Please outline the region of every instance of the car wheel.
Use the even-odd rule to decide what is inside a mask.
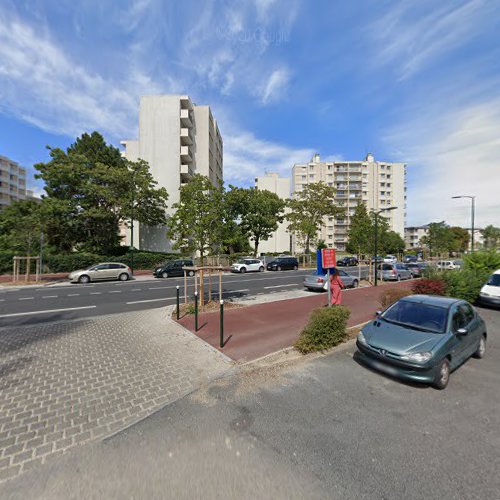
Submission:
[[[78,282],[84,284],[89,283],[90,281],[90,277],[87,275],[83,275],[79,277]]]
[[[473,355],[474,358],[482,359],[484,357],[486,349],[486,339],[485,335],[482,335],[477,348]]]
[[[129,275],[126,273],[121,273],[118,278],[121,281],[127,281],[129,279]]]
[[[262,266],[260,267],[259,268],[259,272],[264,272],[264,270],[265,270],[263,266]]]
[[[161,273],[162,278],[168,278],[169,276],[168,272],[164,271],[163,273],[162,271],[162,275]]]
[[[440,364],[438,369],[434,383],[434,387],[440,390],[445,389],[448,384],[449,380],[450,372],[449,361],[445,358]]]
[[[247,268],[243,267],[240,269],[240,273],[246,273],[246,269]]]
[[[297,271],[298,270],[298,266],[296,265],[294,265],[293,270]]]
[[[194,271],[190,270],[192,271],[190,271],[187,273],[189,277],[193,277],[194,275]]]
[[[359,284],[358,280],[353,280],[352,287],[352,288],[356,288],[360,285]]]
[[[282,269],[279,265],[277,268],[277,271],[281,271]]]

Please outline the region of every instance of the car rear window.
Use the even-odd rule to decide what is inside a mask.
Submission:
[[[448,315],[447,308],[405,300],[400,300],[384,312],[380,317],[389,322],[419,330],[428,331],[434,333],[445,333]]]
[[[386,271],[394,269],[393,268],[393,266],[389,264],[383,264],[382,266],[382,270]]]

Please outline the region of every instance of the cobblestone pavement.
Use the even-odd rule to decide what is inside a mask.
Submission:
[[[192,334],[183,329],[167,318],[166,308],[162,308],[71,322],[38,325],[38,326],[0,329],[0,481],[13,477],[58,455],[79,444],[107,436],[150,414],[162,406],[179,398],[231,366],[229,359]]]

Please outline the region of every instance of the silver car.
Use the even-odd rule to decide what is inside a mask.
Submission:
[[[125,264],[112,262],[113,263],[102,263],[89,267],[88,269],[75,271],[70,274],[69,278],[72,283],[89,283],[90,281],[109,280],[115,280],[126,281],[132,278],[132,269]]]
[[[396,263],[397,264],[384,263],[378,266],[378,278],[383,280],[392,281],[400,281],[404,279],[411,279],[412,275],[411,271],[406,264]]]
[[[324,274],[319,274],[318,275],[316,271],[306,276],[303,283],[304,287],[310,290],[322,291],[326,291],[328,288],[328,275]],[[359,285],[359,279],[349,274],[342,270],[338,270],[341,279],[343,283],[346,288],[357,288]]]

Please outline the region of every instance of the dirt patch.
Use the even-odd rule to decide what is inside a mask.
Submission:
[[[218,312],[220,309],[220,303],[217,301],[213,301],[206,303],[203,307],[199,307],[199,313],[203,313]],[[194,315],[195,309],[194,303],[190,303],[184,304],[183,302],[180,306],[180,317],[182,318],[188,315]],[[238,308],[245,307],[245,305],[230,301],[224,301],[224,311]],[[172,319],[176,320],[176,308],[174,305],[172,312]]]

